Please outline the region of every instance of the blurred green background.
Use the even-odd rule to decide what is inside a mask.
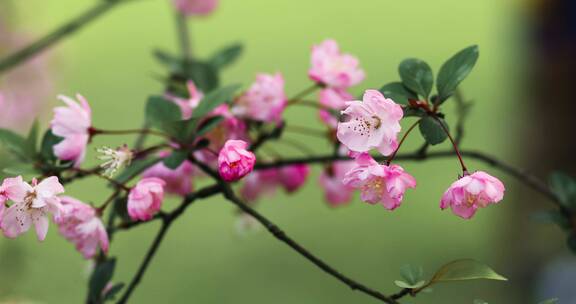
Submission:
[[[224,73],[224,83],[239,82],[249,86],[257,72],[283,72],[289,96],[308,86],[307,72],[311,45],[328,38],[336,39],[344,51],[358,55],[368,79],[352,90],[355,94],[398,79],[397,64],[407,56],[427,60],[436,72],[442,62],[457,51],[471,44],[480,45],[480,59],[475,69],[462,86],[465,96],[475,101],[463,148],[483,149],[519,165],[519,160],[512,158],[514,144],[510,139],[519,127],[516,119],[505,119],[519,102],[515,97],[513,79],[518,74],[519,48],[517,26],[520,4],[514,1],[408,0],[304,1],[222,0],[218,12],[207,18],[197,18],[190,22],[195,56],[204,57],[232,42],[242,42],[246,48],[243,57]],[[419,188],[406,194],[402,207],[393,212],[356,201],[349,206],[333,210],[324,202],[317,183],[318,169],[314,170],[306,187],[292,196],[279,195],[262,201],[258,209],[305,246],[346,274],[386,293],[398,291],[392,282],[399,277],[399,268],[404,264],[422,265],[428,275],[446,261],[468,257],[485,262],[507,277],[511,273],[502,232],[514,208],[517,184],[495,170],[490,171],[507,182],[507,195],[502,204],[483,210],[471,221],[466,221],[438,208],[440,195],[459,173],[456,158],[401,164],[418,179]],[[262,230],[244,236],[237,233],[235,208],[219,197],[196,204],[174,225],[133,298],[134,303],[376,303],[373,299],[351,290],[319,270]],[[154,48],[178,51],[172,9],[168,0],[135,0],[116,9],[51,50],[52,73],[56,82],[56,92],[70,95],[80,91],[92,104],[95,126],[118,129],[139,127],[143,118],[143,105],[147,96],[162,91],[162,86],[152,77],[165,72],[150,54]],[[0,239],[0,298],[28,300],[47,303],[80,303],[85,297],[88,264],[57,232],[53,224],[45,243],[37,242],[32,232],[16,240]],[[42,34],[93,4],[94,0],[8,0],[13,6],[12,16],[15,27],[34,37]],[[492,303],[515,303],[515,279],[508,282],[479,281],[438,285],[431,294],[423,294],[414,299],[407,298],[403,303],[470,303],[479,298]],[[133,274],[158,227],[158,222],[116,235],[110,251],[119,261],[114,282],[127,282]],[[99,204],[108,195],[104,183],[97,179],[88,179],[68,187],[68,194]],[[289,124],[321,128],[315,112],[302,106],[287,110],[286,117]],[[289,138],[301,140],[319,153],[331,149],[324,141],[290,133]],[[122,138],[97,138],[93,146],[122,144]],[[415,133],[408,142],[405,151],[417,148],[423,140]],[[298,155],[298,151],[286,146],[279,146],[275,149],[286,155]],[[446,111],[449,123],[454,123],[453,108],[448,103]],[[468,160],[472,169],[486,169],[484,165]],[[56,105],[55,96],[47,96],[45,102]],[[176,206],[177,200],[169,200],[164,207]],[[433,149],[450,149],[446,142]],[[88,163],[94,163],[94,153],[90,150]],[[45,113],[43,122],[46,126],[51,113]]]

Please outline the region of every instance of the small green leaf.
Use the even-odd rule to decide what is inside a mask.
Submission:
[[[192,116],[194,118],[202,118],[204,117],[217,107],[232,100],[234,92],[239,89],[240,85],[234,84],[216,90],[211,92],[204,96],[204,97],[199,104],[194,110]]]
[[[552,299],[548,299],[540,302],[537,304],[554,304],[559,303],[559,299],[557,298],[550,298]]]
[[[127,167],[116,177],[116,181],[120,183],[125,183],[145,170],[150,167],[161,161],[161,158],[147,158],[149,159],[137,160],[134,161]]]
[[[174,170],[178,168],[187,158],[189,153],[187,152],[189,151],[181,150],[175,150],[167,157],[163,159],[163,164],[170,169]]]
[[[430,281],[430,285],[439,282],[458,281],[482,279],[507,281],[507,278],[506,278],[496,272],[488,266],[472,259],[460,259],[462,260],[457,260],[444,265],[436,272]]]
[[[417,99],[417,95],[409,90],[400,82],[391,82],[381,87],[379,91],[387,98],[391,99],[395,102],[399,104],[407,105],[410,99]]]
[[[425,62],[421,60],[414,58],[409,58],[402,61],[399,67],[399,73],[403,83],[405,87],[417,93],[425,99],[427,99],[431,91],[433,84],[433,74],[431,69],[429,65]]]
[[[474,45],[462,50],[445,62],[440,69],[437,78],[436,86],[439,96],[439,103],[441,103],[450,97],[454,92],[460,83],[466,78],[473,68],[479,56],[478,46]]]
[[[21,175],[25,175],[35,173],[39,172],[38,171],[31,163],[16,163],[18,164],[11,165],[3,169],[3,172],[7,174],[12,176]]]
[[[210,59],[209,63],[216,68],[220,69],[229,65],[235,61],[241,54],[243,50],[243,46],[239,43],[235,43],[219,51]]]
[[[155,50],[153,53],[157,60],[161,63],[168,67],[170,71],[175,72],[181,71],[182,61],[177,57],[166,52],[162,50]]]
[[[481,299],[475,299],[473,302],[473,304],[487,304],[489,303]]]
[[[26,147],[27,143],[25,138],[14,132],[10,130],[6,129],[0,129],[0,141],[9,151],[13,153],[21,159],[27,159]]]
[[[37,158],[37,144],[38,140],[39,124],[37,120],[35,120],[30,130],[26,139],[26,143],[25,148],[28,158],[33,159]]]
[[[419,129],[421,133],[424,138],[430,145],[434,145],[442,143],[447,137],[446,130],[445,132],[440,123],[442,123],[447,130],[448,128],[446,123],[443,119],[439,118],[436,119],[427,115],[426,117],[422,118],[419,124]]]
[[[401,288],[414,289],[420,288],[424,286],[426,283],[426,281],[422,280],[423,281],[419,281],[413,284],[400,280],[395,280],[394,283],[397,286]]]
[[[158,96],[151,96],[148,100],[145,110],[147,123],[160,129],[171,135],[177,131],[173,129],[173,123],[181,120],[182,116],[180,108],[174,103],[165,99],[165,98]]]
[[[63,140],[63,138],[57,136],[52,133],[51,129],[48,129],[45,133],[43,137],[40,150],[40,154],[42,158],[46,161],[54,161],[56,158],[54,154],[54,150],[53,147],[57,144]]]
[[[115,258],[112,258],[107,260],[96,266],[91,276],[89,283],[89,289],[90,299],[94,302],[98,303],[101,302],[102,296],[102,292],[107,284],[112,279],[115,268],[116,261]]]
[[[206,92],[211,92],[219,86],[219,77],[217,69],[212,65],[208,63],[197,61],[187,64],[186,64],[184,68],[184,73],[187,78],[193,80],[195,84],[201,91]]]
[[[549,184],[551,189],[556,195],[560,201],[562,205],[573,210],[576,209],[576,180],[570,176],[564,173],[560,172],[555,172],[550,175],[549,180]]]
[[[404,280],[410,284],[415,284],[421,281],[423,281],[424,275],[423,268],[420,266],[407,265],[403,265],[400,269],[400,273]]]
[[[111,287],[104,296],[104,301],[109,301],[114,300],[116,295],[124,288],[125,284],[123,283],[118,283]]]
[[[214,129],[217,126],[224,120],[224,116],[215,116],[207,119],[203,122],[200,125],[197,130],[195,135],[198,137],[202,136]]]

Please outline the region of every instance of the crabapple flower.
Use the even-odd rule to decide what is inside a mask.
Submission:
[[[127,145],[124,145],[116,149],[112,149],[108,147],[97,148],[97,152],[101,154],[98,158],[104,162],[99,166],[104,169],[103,174],[110,177],[114,175],[120,168],[125,167],[129,165],[134,155]]]
[[[363,153],[356,158],[356,166],[347,172],[343,180],[342,184],[361,189],[361,199],[366,202],[373,204],[381,203],[387,210],[392,210],[398,207],[401,203],[404,194],[407,188],[414,188],[416,185],[416,181],[412,176],[408,174],[398,165],[381,165],[374,160],[369,154]]]
[[[194,171],[192,163],[186,159],[180,166],[175,169],[171,169],[167,167],[161,161],[148,169],[143,173],[143,177],[147,178],[152,177],[159,178],[165,182],[164,190],[168,193],[184,195],[192,191],[192,181],[191,177]],[[162,158],[169,156],[168,151],[164,151],[159,154]]]
[[[348,203],[351,201],[354,190],[350,185],[346,185],[342,182],[347,172],[351,170],[354,165],[354,161],[338,161],[331,165],[322,172],[319,178],[320,184],[324,191],[324,196],[329,205],[333,207],[337,207]]]
[[[303,185],[304,185],[308,176],[310,172],[310,167],[306,164],[294,164],[296,165],[287,166],[283,167],[278,170],[278,181],[289,194],[297,190]]]
[[[62,207],[58,195],[64,192],[64,188],[55,176],[49,177],[43,180],[38,184],[35,178],[31,185],[23,181],[22,177],[8,178],[3,181],[2,188],[4,195],[15,203],[4,211],[0,227],[7,238],[15,238],[29,230],[30,226],[34,224],[38,240],[42,241],[45,239],[48,229],[48,212],[58,216]]]
[[[364,71],[359,68],[359,63],[357,58],[349,54],[342,54],[336,41],[329,39],[318,45],[313,46],[311,58],[311,67],[308,73],[310,78],[322,85],[337,88],[347,88],[356,85],[364,79],[365,75]]]
[[[78,167],[84,159],[87,145],[90,138],[91,118],[91,109],[86,99],[78,93],[76,96],[80,104],[68,97],[61,95],[57,97],[68,106],[62,107],[56,107],[54,110],[54,117],[51,123],[52,134],[65,138],[59,143],[53,146],[55,156],[62,160],[74,162],[74,166]]]
[[[339,123],[337,129],[337,139],[350,150],[356,152],[368,152],[370,149],[375,148],[384,155],[389,155],[398,147],[397,136],[401,129],[400,122],[403,116],[403,111],[401,107],[392,100],[385,98],[378,90],[366,90],[363,97],[363,101],[350,101],[347,108],[341,112],[344,116],[345,121]]]
[[[476,212],[478,208],[486,207],[490,204],[497,203],[502,200],[504,194],[505,188],[502,182],[496,178],[482,171],[478,171],[471,174],[463,176],[452,184],[443,195],[440,204],[440,209],[444,209],[451,207],[453,213],[465,219],[470,219]]]
[[[131,189],[128,198],[127,207],[129,216],[134,220],[148,221],[160,210],[164,196],[164,187],[166,183],[161,179],[153,177],[149,177],[147,178],[143,178],[137,183],[135,187]]]
[[[97,254],[99,249],[107,253],[109,246],[109,241],[106,229],[100,218],[99,218],[95,209],[91,206],[69,196],[61,196],[62,211],[59,215],[54,217],[54,220],[59,227],[60,234],[69,241],[75,244],[76,249],[82,254],[85,259],[91,259]]]
[[[252,171],[256,160],[255,155],[251,152],[247,150],[248,145],[245,141],[239,140],[228,140],[220,151],[218,157],[218,165],[219,173],[223,180],[229,182],[238,180]]]
[[[346,108],[346,102],[353,100],[354,98],[351,94],[344,90],[340,89],[327,88],[320,91],[319,96],[319,100],[320,104],[323,108],[319,112],[319,116],[322,121],[329,127],[335,129],[337,128],[338,120],[337,116],[332,111],[337,113]]]
[[[243,118],[251,119],[256,121],[271,122],[279,122],[283,112],[287,104],[287,98],[284,89],[284,80],[282,74],[277,73],[273,75],[269,74],[258,74],[256,78],[256,82],[240,97],[236,101],[236,103],[232,109],[233,114]]]
[[[204,96],[202,92],[198,90],[194,82],[190,80],[187,83],[187,87],[189,98],[187,99],[171,95],[165,96],[170,100],[179,106],[182,114],[182,118],[185,120],[191,118],[193,110],[196,108]]]
[[[213,12],[216,8],[218,4],[219,0],[173,0],[173,4],[178,11],[187,16],[204,16],[209,14]]]
[[[247,175],[244,179],[244,183],[240,191],[242,196],[246,201],[251,202],[258,200],[261,196],[266,195],[273,195],[277,189],[278,183],[278,169],[274,168],[268,169],[255,171]]]

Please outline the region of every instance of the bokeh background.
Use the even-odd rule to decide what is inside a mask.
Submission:
[[[407,56],[427,60],[436,72],[444,60],[462,48],[474,44],[480,45],[480,58],[474,70],[461,86],[466,98],[474,101],[462,148],[484,150],[517,166],[528,167],[543,174],[564,164],[542,147],[554,137],[543,128],[552,121],[541,118],[538,104],[552,95],[534,93],[547,78],[541,76],[548,64],[543,58],[556,57],[542,50],[542,45],[550,45],[542,12],[567,11],[538,1],[380,0],[335,1],[278,0],[222,0],[219,9],[208,18],[194,18],[190,23],[195,56],[204,57],[234,41],[245,44],[243,57],[223,74],[223,83],[239,82],[249,86],[257,72],[283,72],[289,96],[308,86],[307,72],[311,45],[330,37],[336,39],[345,51],[358,55],[368,79],[352,90],[355,94],[398,79],[397,64]],[[432,292],[402,303],[472,303],[476,298],[492,303],[533,303],[549,297],[561,297],[561,303],[575,303],[557,286],[574,280],[573,262],[559,229],[531,222],[528,215],[535,210],[546,210],[549,206],[540,196],[497,171],[489,170],[507,183],[507,194],[502,204],[483,210],[470,222],[438,209],[439,199],[446,187],[458,176],[456,158],[401,164],[418,179],[419,187],[407,193],[402,207],[393,212],[355,200],[351,205],[333,210],[324,202],[318,184],[318,167],[314,170],[306,187],[292,196],[280,195],[262,201],[257,208],[309,249],[350,276],[386,293],[399,290],[392,282],[400,278],[399,269],[404,264],[422,265],[429,276],[441,264],[459,258],[473,258],[489,264],[511,280],[507,282],[478,281],[437,285]],[[195,204],[172,228],[131,302],[136,303],[374,303],[372,299],[349,289],[317,269],[261,229],[239,234],[235,208],[219,197]],[[37,81],[41,73],[49,73],[50,84],[41,90],[30,85],[29,92],[46,92],[33,97],[39,106],[33,110],[46,127],[58,94],[82,93],[92,104],[95,125],[114,130],[139,127],[143,119],[143,106],[147,96],[163,91],[155,76],[165,72],[151,54],[157,48],[177,52],[173,7],[168,0],[135,0],[116,9],[43,55],[44,64],[13,83],[25,86]],[[79,303],[84,300],[89,264],[59,235],[52,224],[46,242],[38,243],[31,232],[16,240],[0,239],[0,300],[48,303]],[[23,41],[30,41],[91,6],[97,0],[1,0],[0,19],[8,31],[21,33]],[[114,282],[129,281],[158,227],[158,222],[116,234],[110,253],[119,258]],[[86,179],[66,189],[72,196],[99,204],[107,195],[105,184],[97,179]],[[321,129],[316,113],[305,107],[293,107],[286,112],[287,123]],[[297,134],[288,134],[320,154],[331,148],[321,140]],[[26,130],[31,119],[8,122],[6,117],[0,124]],[[93,146],[123,144],[122,138],[97,138]],[[419,147],[423,140],[416,134],[409,139],[405,152]],[[275,149],[286,155],[299,155],[299,150],[279,144]],[[0,45],[0,54],[8,54],[19,43]],[[454,108],[447,102],[448,122],[454,123]],[[9,90],[7,77],[0,76],[0,89]],[[472,169],[489,169],[483,164],[468,160]],[[433,149],[450,149],[448,141]],[[164,203],[167,208],[177,205],[175,199]],[[90,150],[88,163],[95,163],[94,153]],[[566,146],[559,145],[554,149],[564,151]],[[571,1],[544,1],[564,4]]]

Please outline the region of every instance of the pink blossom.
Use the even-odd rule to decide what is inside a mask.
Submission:
[[[187,16],[203,16],[207,15],[211,13],[215,10],[218,5],[219,0],[173,0],[174,5],[178,11]]]
[[[59,227],[60,234],[69,241],[75,244],[77,250],[82,254],[85,259],[91,259],[97,254],[99,249],[107,253],[109,246],[109,239],[104,225],[98,216],[96,210],[91,206],[69,196],[61,196],[62,211],[59,215],[54,217],[54,220]]]
[[[58,194],[63,193],[64,189],[55,176],[49,177],[43,180],[39,183],[34,179],[31,185],[23,181],[22,176],[12,178],[8,178],[3,181],[2,188],[4,195],[14,202],[2,215],[1,228],[5,236],[11,238],[15,238],[29,230],[30,226],[34,225],[38,239],[42,242],[45,238],[48,230],[48,220],[47,213],[52,213],[57,217],[62,207]]]
[[[274,168],[268,169],[255,171],[247,175],[244,179],[244,183],[241,189],[241,194],[244,199],[249,202],[253,202],[257,200],[264,195],[273,195],[278,187],[278,169]]]
[[[55,156],[62,160],[74,162],[74,166],[78,167],[84,159],[87,145],[90,138],[91,116],[91,109],[86,99],[78,93],[76,98],[81,102],[79,104],[69,97],[61,95],[57,97],[66,104],[66,107],[56,107],[54,110],[54,117],[50,124],[54,135],[65,138],[61,142],[53,146]]]
[[[194,169],[192,163],[186,160],[176,169],[171,169],[167,167],[161,162],[160,162],[146,170],[143,174],[144,178],[154,177],[163,180],[165,183],[165,192],[181,195],[185,195],[192,191],[192,179],[191,179]],[[160,157],[167,157],[169,153],[165,152],[161,152]]]
[[[164,186],[167,184],[161,179],[153,177],[147,177],[149,178],[144,178],[139,181],[134,188],[132,188],[128,196],[128,200],[127,207],[129,216],[134,220],[148,221],[160,210],[164,196]]]
[[[306,164],[294,164],[296,165],[287,166],[283,167],[278,170],[278,179],[279,183],[283,186],[285,190],[289,193],[293,192],[299,189],[305,183],[308,176],[310,172],[310,167]]]
[[[349,54],[342,54],[336,41],[331,39],[323,41],[320,45],[312,46],[311,67],[308,74],[312,80],[329,87],[342,88],[347,88],[355,85],[362,81],[365,75],[363,70],[359,68],[359,63],[357,58]]]
[[[205,136],[210,142],[210,148],[214,150],[220,150],[224,145],[226,141],[231,139],[238,140],[248,140],[247,129],[245,122],[232,114],[227,104],[223,104],[212,111],[209,117],[219,116],[223,117],[223,121]]]
[[[479,171],[462,177],[456,181],[447,189],[442,198],[440,205],[441,209],[445,209],[451,207],[453,213],[463,218],[468,219],[474,215],[478,208],[486,207],[490,204],[497,203],[502,200],[504,194],[505,188],[502,182],[496,178],[482,171]]]
[[[182,114],[182,118],[185,120],[191,118],[193,110],[196,108],[204,96],[202,92],[198,90],[194,82],[190,80],[187,82],[187,86],[189,97],[187,99],[175,96],[169,95],[166,97],[179,106]]]
[[[245,141],[239,140],[228,140],[220,151],[218,158],[218,163],[219,173],[223,180],[229,182],[238,180],[252,171],[256,160],[255,155],[251,152],[247,150],[248,145]]]
[[[284,89],[284,80],[281,74],[278,73],[274,75],[266,74],[257,74],[256,81],[249,89],[249,90],[236,100],[236,103],[232,109],[232,113],[240,117],[265,122],[280,122],[282,114],[287,104],[287,100]]]
[[[344,177],[343,182],[346,185],[361,189],[361,199],[371,204],[381,203],[386,209],[391,210],[397,208],[400,204],[407,188],[414,188],[416,185],[416,181],[412,176],[408,174],[398,165],[379,165],[369,154],[365,153],[356,158],[356,166],[349,171]]]
[[[324,195],[327,202],[333,207],[341,206],[350,202],[354,191],[354,188],[349,185],[346,185],[342,182],[347,172],[351,170],[354,165],[354,161],[337,161],[324,170],[319,177],[321,187],[324,189]]]
[[[345,90],[341,89],[326,88],[326,89],[321,90],[319,96],[320,105],[324,108],[319,111],[320,119],[328,126],[333,129],[337,128],[338,121],[338,117],[333,113],[335,112],[337,113],[346,108],[346,102],[350,101],[354,99],[352,95]]]
[[[401,129],[400,122],[403,116],[403,111],[401,107],[393,101],[384,97],[378,90],[366,90],[363,97],[363,101],[352,101],[348,103],[348,107],[342,112],[346,121],[338,123],[337,137],[341,143],[351,150],[357,152],[368,152],[370,149],[375,148],[384,155],[389,155],[398,147],[397,136]]]

